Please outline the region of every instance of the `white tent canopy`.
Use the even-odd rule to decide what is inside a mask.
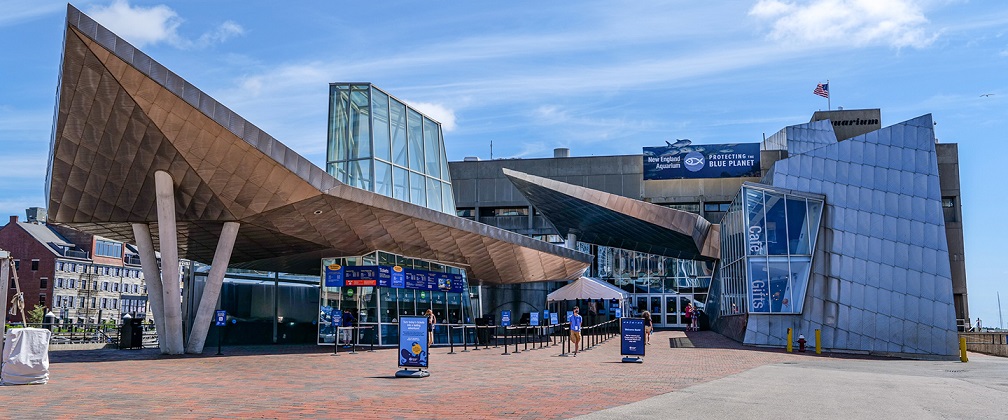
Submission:
[[[583,299],[611,299],[624,300],[628,298],[628,293],[604,281],[594,279],[583,276],[573,282],[547,295],[547,302]]]

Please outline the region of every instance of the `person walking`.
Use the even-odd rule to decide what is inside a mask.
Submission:
[[[434,328],[436,324],[437,319],[432,310],[433,309],[426,309],[425,315],[427,318],[428,345],[428,347],[433,346],[434,336]]]
[[[650,312],[644,311],[641,316],[642,316],[644,322],[644,326],[645,338],[646,344],[649,344],[650,339],[653,329],[653,324]]]
[[[570,324],[570,339],[574,348],[574,358],[576,356],[581,344],[581,336],[582,318],[579,314],[579,308],[575,306],[573,309],[573,314],[569,320]]]
[[[686,326],[686,331],[691,331],[693,327],[693,322],[694,310],[692,302],[688,302],[684,310],[684,323]]]

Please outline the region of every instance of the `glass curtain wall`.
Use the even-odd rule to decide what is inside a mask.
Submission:
[[[327,171],[340,181],[352,186],[454,215],[455,208],[448,166],[440,124],[370,84],[335,83],[330,85],[327,160]]]
[[[823,205],[822,197],[787,192],[754,184],[745,184],[722,221],[722,266],[719,273],[721,283],[719,301],[720,315],[728,315],[743,313],[797,314],[802,312]]]
[[[435,344],[448,342],[448,325],[472,324],[474,316],[465,270],[460,268],[402,256],[382,251],[378,251],[362,256],[322,259],[323,268],[334,264],[344,267],[373,266],[394,268],[399,267],[405,270],[422,270],[426,272],[460,275],[463,283],[446,291],[414,286],[408,279],[404,287],[360,286],[327,287],[324,275],[320,282],[321,291],[320,295],[318,329],[318,344],[348,343],[352,340],[364,345],[375,344],[385,346],[398,344],[398,322],[400,316],[422,316],[427,309],[432,309],[438,320],[439,327],[435,329]],[[352,332],[340,332],[333,323],[332,315],[337,312],[342,314],[344,327],[351,325],[346,319],[349,314],[358,326],[363,327],[355,338]],[[460,327],[453,332],[455,344],[461,343],[462,332]]]
[[[594,275],[613,284],[630,293],[631,310],[634,316],[645,310],[650,311],[654,322],[660,327],[684,327],[686,303],[692,303],[697,310],[704,310],[713,270],[713,262],[686,260],[623,249],[603,246],[593,246],[597,264],[593,267]]]

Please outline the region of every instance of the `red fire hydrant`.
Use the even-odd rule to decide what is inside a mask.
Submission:
[[[799,345],[799,351],[801,352],[805,352],[806,346],[806,340],[802,334],[799,334],[799,337],[797,341]]]

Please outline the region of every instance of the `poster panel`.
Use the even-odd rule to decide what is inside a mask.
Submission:
[[[640,318],[621,318],[621,355],[630,356],[645,356],[644,326],[644,319]]]
[[[399,339],[398,366],[402,367],[423,368],[428,368],[428,355],[427,318],[419,316],[402,316],[399,320],[399,331],[400,335]]]

